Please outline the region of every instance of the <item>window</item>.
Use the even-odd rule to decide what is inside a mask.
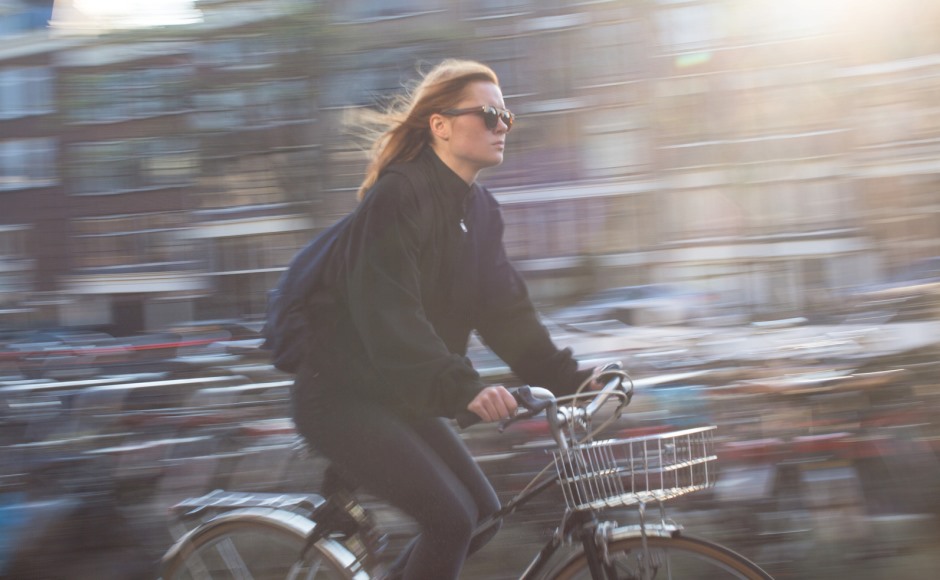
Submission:
[[[261,234],[218,238],[215,242],[212,270],[217,273],[241,273],[249,271],[279,268],[285,266],[296,253],[309,239],[310,234],[308,230],[296,230]]]
[[[790,39],[825,34],[836,30],[836,22],[833,17],[844,22],[851,22],[850,27],[855,28],[860,20],[855,13],[847,17],[844,10],[835,9],[831,3],[812,0],[747,0],[743,1],[725,3],[722,18],[722,24],[730,38],[740,43],[764,43],[770,41],[785,41]],[[866,20],[873,11],[874,5],[868,5],[864,11]]]
[[[574,60],[578,63],[575,67],[575,72],[578,76],[580,84],[588,86],[621,83],[628,79],[637,78],[642,72],[641,68],[645,61],[644,48],[641,43],[643,36],[640,26],[635,20],[585,27],[578,33],[583,36],[584,50],[575,53]]]
[[[853,218],[852,206],[846,197],[845,188],[838,179],[822,179],[816,180],[804,181],[798,184],[796,191],[801,208],[804,229],[821,229],[836,228],[842,225],[848,225]]]
[[[194,55],[198,66],[206,68],[236,69],[266,68],[276,65],[280,59],[280,55],[296,52],[303,49],[307,39],[296,36],[286,36],[271,34],[258,34],[258,35],[219,39],[203,43]]]
[[[327,161],[326,190],[332,190],[357,189],[362,182],[367,168],[368,160],[366,153],[359,149],[338,149],[327,154]]]
[[[656,15],[659,42],[666,52],[677,52],[706,49],[713,45],[721,38],[719,8],[716,4],[696,3],[680,4],[676,2],[666,2],[659,0],[660,4],[668,5],[660,8]],[[668,4],[679,4],[674,6]]]
[[[668,223],[668,235],[673,240],[684,240],[711,237],[722,237],[740,234],[745,224],[746,216],[744,210],[727,194],[719,188],[696,188],[671,190],[666,198],[669,204],[665,217]]]
[[[217,209],[256,205],[275,204],[290,201],[290,196],[282,184],[289,170],[280,163],[275,154],[265,155],[244,156],[240,158],[209,161],[199,178],[200,196],[200,204],[203,209]]]
[[[8,261],[15,260],[21,260],[27,258],[28,237],[30,230],[29,226],[23,225],[14,225],[12,226],[0,226],[0,259]]]
[[[243,90],[235,89],[229,89],[200,94],[195,96],[195,103],[197,112],[194,117],[194,125],[196,129],[209,130],[226,130],[239,129],[242,122],[242,117],[245,104],[246,95]]]
[[[769,70],[740,71],[727,76],[724,82],[712,89],[720,92],[717,109],[726,121],[724,125],[740,135],[750,136],[771,133],[787,133],[824,130],[838,127],[842,121],[845,113],[838,86],[825,76],[829,74],[825,69],[812,65],[796,65]]]
[[[607,109],[596,109],[584,112],[586,141],[582,151],[583,162],[588,176],[601,178],[641,172],[647,170],[649,165],[649,134],[645,125],[643,111],[638,108],[618,107]]]
[[[190,108],[188,97],[188,85],[192,70],[188,65],[147,69],[105,72],[97,74],[76,74],[69,77],[66,82],[68,116],[74,122],[96,122],[146,117],[182,111]]]
[[[633,252],[641,250],[644,242],[652,241],[652,232],[658,230],[658,225],[653,213],[645,205],[643,196],[631,195],[629,196],[612,196],[601,200],[597,211],[603,215],[604,224],[601,229],[603,236],[599,252]]]
[[[755,185],[760,201],[759,213],[756,217],[760,222],[761,229],[764,233],[779,234],[798,231],[803,219],[803,210],[799,205],[798,192],[794,189],[800,186],[794,182],[770,182]]]
[[[437,2],[430,0],[383,0],[382,2],[368,1],[349,1],[338,4],[338,16],[341,21],[360,21],[379,20],[389,18],[406,16],[437,8]]]
[[[196,172],[197,158],[192,143],[183,138],[155,138],[111,142],[83,143],[70,146],[69,158],[72,192],[76,194],[106,194],[141,189],[189,184]]]
[[[503,16],[528,12],[534,8],[532,0],[469,0],[460,3],[461,12],[466,16],[472,18],[481,18]]]
[[[507,38],[491,38],[475,48],[478,52],[475,56],[492,68],[499,78],[504,97],[508,98],[514,95],[523,94],[534,88],[536,80],[524,56],[526,52],[524,47],[525,37],[509,37]]]
[[[556,183],[573,181],[582,177],[581,147],[577,144],[581,131],[580,118],[573,109],[556,114],[531,114],[520,118],[509,137],[510,145],[503,164],[488,170],[482,178],[487,185],[495,187]]]
[[[204,93],[196,96],[196,106],[198,111],[195,118],[195,125],[198,129],[213,130],[229,130],[237,128],[266,126],[284,122],[309,120],[312,116],[310,87],[305,80],[288,79]]]
[[[125,266],[144,264],[178,264],[174,269],[181,269],[180,264],[189,257],[190,250],[179,234],[185,224],[185,214],[174,212],[121,215],[79,219],[73,222],[73,245],[76,268],[95,268]]]
[[[53,76],[50,67],[21,67],[0,70],[0,119],[15,118],[30,115],[50,113],[54,110],[53,93]]]
[[[56,178],[56,140],[52,138],[32,138],[26,139],[0,141],[0,191],[25,188],[47,186],[55,182]]]
[[[30,243],[31,229],[29,225],[9,225],[0,227],[0,304],[7,303],[15,303],[20,297],[15,294],[28,292],[32,289],[33,265],[29,259],[28,248],[32,247]]]
[[[536,91],[540,99],[569,99],[578,86],[576,79],[576,65],[579,61],[578,56],[583,51],[582,40],[577,29],[563,29],[536,35],[529,39],[533,52],[532,60],[527,64],[534,72],[531,85],[523,88],[527,92]]]
[[[660,81],[656,87],[657,92],[655,104],[659,131],[658,137],[665,145],[695,143],[713,140],[726,129],[722,124],[720,116],[721,100],[717,94],[719,90],[708,77],[681,77]]]
[[[326,106],[339,106],[360,105],[373,106],[385,99],[400,95],[404,86],[417,79],[414,62],[435,62],[433,47],[418,45],[414,47],[389,48],[373,55],[366,55],[357,70],[344,71],[339,74],[335,86],[329,87],[335,81],[331,79],[326,88]]]

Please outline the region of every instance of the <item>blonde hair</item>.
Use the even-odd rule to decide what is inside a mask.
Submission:
[[[365,194],[375,183],[382,172],[391,164],[414,160],[431,140],[429,125],[431,115],[455,106],[463,97],[465,88],[472,82],[484,81],[499,85],[495,71],[483,64],[475,61],[455,59],[446,59],[428,71],[413,89],[395,99],[386,111],[368,115],[368,121],[377,127],[378,136],[372,141],[370,159],[365,177],[357,192],[357,197],[361,200]]]

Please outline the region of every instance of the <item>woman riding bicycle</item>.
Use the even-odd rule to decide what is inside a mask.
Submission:
[[[556,348],[530,301],[524,281],[509,262],[502,242],[503,224],[497,201],[476,179],[481,170],[500,164],[514,116],[506,109],[496,74],[482,63],[447,59],[425,75],[414,91],[382,116],[386,130],[374,141],[372,161],[359,191],[361,201],[353,215],[334,226],[342,229],[330,250],[325,278],[307,299],[308,312],[315,321],[309,352],[293,386],[294,419],[299,430],[314,448],[373,492],[415,519],[421,531],[395,564],[389,577],[420,579],[457,578],[465,558],[492,536],[469,542],[477,523],[500,507],[497,496],[458,435],[446,420],[468,410],[487,423],[511,416],[517,403],[503,386],[486,386],[465,355],[470,334],[475,329],[486,344],[526,383],[544,386],[559,395],[573,392],[591,373],[590,369],[579,370],[570,350]]]

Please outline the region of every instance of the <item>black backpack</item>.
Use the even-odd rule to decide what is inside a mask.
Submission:
[[[268,294],[266,321],[262,331],[263,341],[262,348],[271,351],[272,364],[279,370],[290,373],[297,373],[306,355],[311,341],[310,328],[313,323],[305,308],[306,301],[325,272],[332,247],[354,214],[350,214],[314,238],[293,257],[276,285]]]
[[[316,322],[309,319],[305,306],[326,273],[330,255],[337,239],[345,232],[362,204],[354,211],[313,239],[292,258],[276,287],[268,292],[266,321],[261,333],[264,339],[263,348],[271,351],[273,365],[279,370],[290,373],[297,373],[311,344],[310,327]],[[416,188],[429,189],[430,185],[425,175],[413,164],[397,164],[386,169],[406,176]]]

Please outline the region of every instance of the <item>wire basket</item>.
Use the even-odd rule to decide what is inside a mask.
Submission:
[[[662,501],[713,486],[717,474],[713,440],[716,426],[708,426],[633,438],[596,441],[553,451],[555,466],[568,508],[574,510],[586,510]]]

